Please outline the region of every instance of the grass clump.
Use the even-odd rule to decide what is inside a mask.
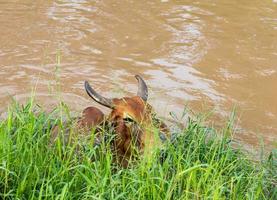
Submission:
[[[62,124],[62,118],[53,118],[56,112],[46,113],[40,108],[33,105],[32,101],[25,106],[14,105],[9,111],[6,119],[0,122],[0,199],[273,199],[277,199],[276,185],[277,181],[276,172],[277,167],[276,158],[276,151],[271,153],[267,160],[253,162],[240,150],[231,147],[229,135],[230,129],[224,127],[221,133],[216,133],[213,129],[205,127],[201,121],[197,119],[188,121],[184,129],[173,132],[171,141],[165,144],[163,148],[158,150],[150,159],[141,159],[139,163],[127,169],[119,168],[112,163],[112,155],[106,143],[96,148],[88,140],[84,149],[76,154],[76,145],[67,146],[58,142],[53,146],[49,145],[50,130],[53,124]]]

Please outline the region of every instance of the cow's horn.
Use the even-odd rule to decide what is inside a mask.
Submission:
[[[112,108],[113,106],[112,100],[104,97],[99,94],[91,87],[87,81],[86,80],[84,85],[87,93],[93,100],[94,100],[98,103],[109,108]]]
[[[148,90],[147,86],[145,82],[142,78],[141,76],[137,75],[135,75],[135,77],[138,81],[138,89],[137,96],[141,97],[144,101],[147,101],[148,95]]]

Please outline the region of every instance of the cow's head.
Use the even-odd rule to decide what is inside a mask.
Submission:
[[[153,120],[153,112],[151,106],[147,102],[148,95],[148,91],[147,86],[144,80],[138,75],[135,76],[138,82],[138,88],[137,95],[132,97],[114,98],[111,99],[103,97],[92,88],[86,80],[85,83],[85,87],[86,91],[91,98],[98,103],[102,105],[111,109],[111,112],[107,118],[107,120],[114,130],[115,135],[114,144],[115,149],[120,162],[124,166],[128,165],[128,161],[135,155],[143,153],[149,153],[155,146],[161,142],[159,135],[159,129],[163,132],[167,132],[167,128],[162,122],[156,123],[157,119]],[[134,150],[136,152],[134,155]]]

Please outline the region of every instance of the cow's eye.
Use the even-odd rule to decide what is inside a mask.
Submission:
[[[131,118],[132,117],[127,116],[124,118],[123,117],[124,122],[131,123],[135,121]]]

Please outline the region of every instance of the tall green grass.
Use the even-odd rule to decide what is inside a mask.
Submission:
[[[184,129],[174,131],[171,141],[165,144],[163,148],[156,151],[150,159],[143,159],[126,169],[121,168],[112,163],[112,155],[107,144],[103,144],[99,147],[93,147],[93,130],[90,139],[83,141],[81,150],[76,151],[77,145],[67,146],[58,141],[53,146],[49,145],[50,130],[53,124],[62,124],[62,114],[58,114],[58,118],[54,117],[63,109],[56,109],[51,113],[45,113],[42,108],[33,105],[33,100],[24,106],[16,104],[9,109],[7,118],[0,123],[0,199],[164,199],[277,199],[277,173],[276,153],[272,152],[268,159],[254,162],[249,160],[247,156],[240,150],[231,147],[230,134],[231,130],[229,126],[218,132],[203,125],[201,118],[189,119]],[[65,113],[69,113],[68,109]]]

